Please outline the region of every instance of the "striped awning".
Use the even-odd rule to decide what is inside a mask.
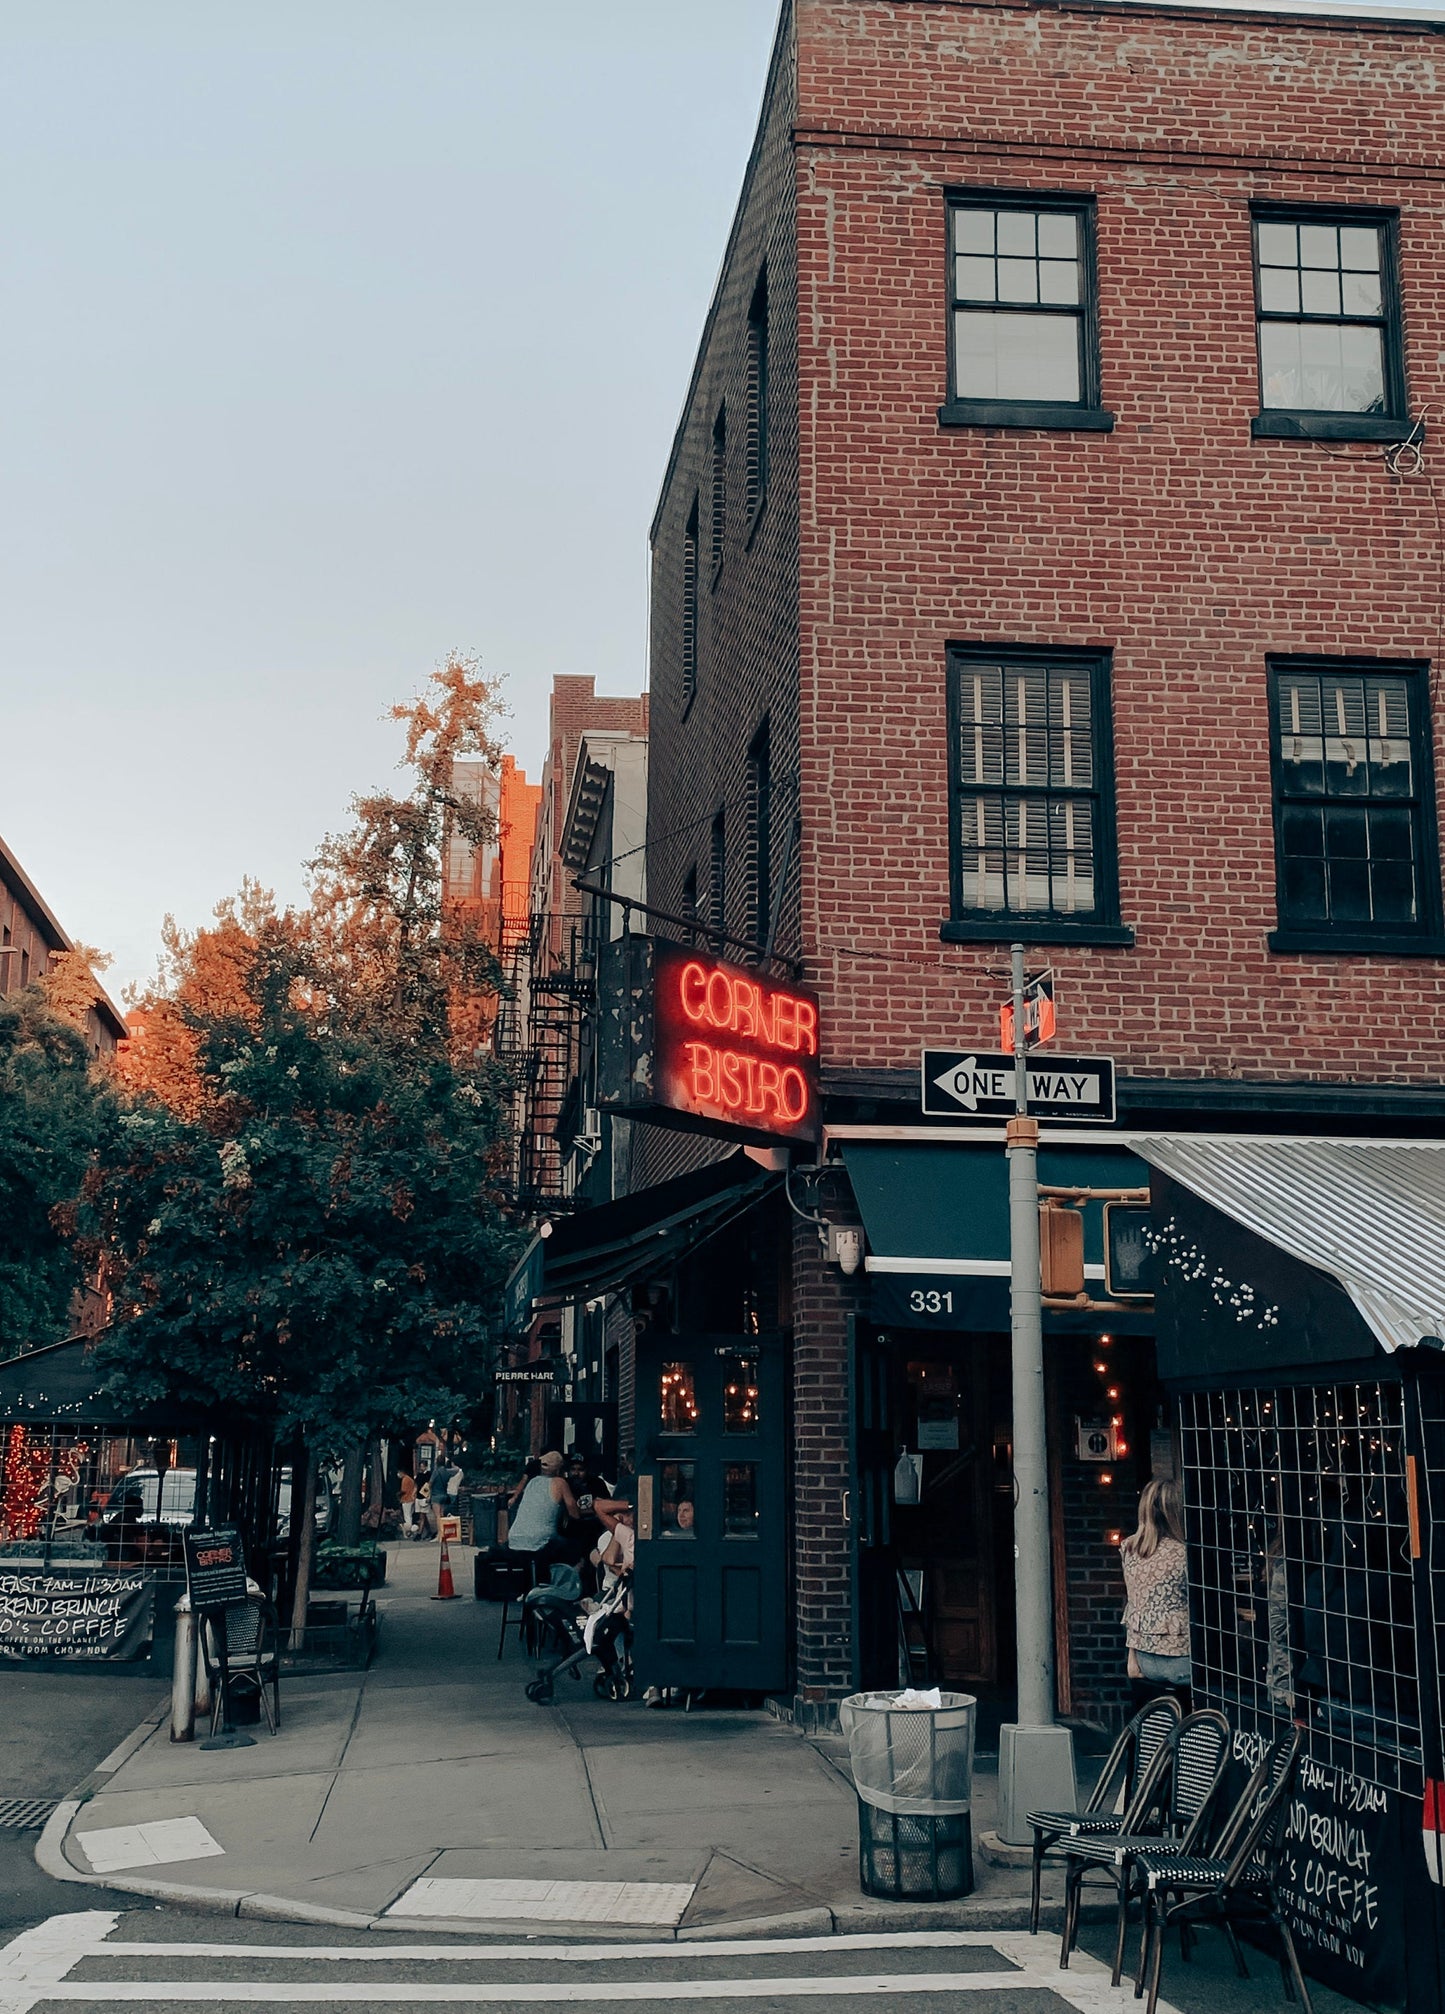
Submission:
[[[1385,1141],[1232,1136],[1130,1135],[1129,1144],[1145,1161],[1260,1237],[1337,1280],[1386,1351],[1422,1344],[1445,1346],[1445,1142]]]

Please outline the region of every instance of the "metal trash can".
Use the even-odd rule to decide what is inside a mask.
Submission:
[[[470,1498],[471,1543],[481,1550],[489,1549],[498,1543],[497,1534],[498,1515],[501,1499],[497,1494],[473,1493]]]
[[[971,1819],[972,1771],[977,1700],[971,1695],[940,1691],[938,1704],[901,1705],[897,1690],[854,1694],[840,1705],[840,1724],[849,1741],[850,1760],[858,1801],[860,1886],[865,1894],[886,1899],[951,1900],[971,1893],[974,1885]]]

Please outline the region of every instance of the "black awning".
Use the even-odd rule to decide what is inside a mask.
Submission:
[[[547,1238],[535,1237],[508,1281],[507,1300],[512,1328],[524,1326],[535,1301],[568,1302],[633,1285],[703,1243],[781,1184],[781,1177],[738,1152],[704,1168],[557,1222]]]
[[[138,1404],[116,1399],[107,1390],[104,1372],[97,1367],[93,1349],[98,1337],[77,1336],[52,1344],[44,1345],[0,1361],[0,1421],[112,1427],[116,1429],[154,1430],[206,1424],[208,1416],[196,1405]]]

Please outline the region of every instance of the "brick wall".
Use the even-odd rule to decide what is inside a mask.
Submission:
[[[798,153],[801,675],[805,946],[826,1003],[827,1061],[840,1066],[912,1066],[921,1040],[983,1039],[994,1023],[996,947],[939,945],[949,906],[944,654],[950,641],[1102,646],[1112,650],[1122,911],[1135,947],[1051,949],[1069,1047],[1104,1046],[1140,1075],[1433,1079],[1445,1063],[1445,969],[1434,959],[1271,956],[1264,941],[1276,918],[1264,666],[1268,651],[1440,657],[1442,549],[1437,480],[1396,480],[1372,448],[1250,438],[1257,401],[1249,210],[1250,199],[1398,205],[1411,411],[1445,406],[1445,88],[1424,29],[1078,7],[799,0]],[[1087,192],[1096,196],[1104,403],[1118,416],[1112,435],[945,428],[944,188],[949,184]]]
[[[712,820],[722,810],[726,843],[724,928],[741,938],[753,933],[749,891],[758,870],[747,753],[762,723],[768,724],[773,795],[768,878],[777,891],[798,803],[798,403],[794,169],[791,145],[794,59],[790,26],[784,18],[774,56],[766,107],[654,521],[649,800],[649,900],[664,910],[682,914],[684,882],[695,869],[702,911],[711,915]],[[768,481],[761,509],[751,519],[746,507],[745,426],[748,314],[760,276],[767,269],[769,378]],[[682,587],[685,528],[695,499],[700,500],[700,575],[695,688],[690,701],[683,688]],[[707,1159],[706,1143],[647,1127],[641,1174],[650,1182]],[[720,569],[712,568],[713,436],[719,408],[727,411],[726,528]],[[799,864],[796,856],[780,906],[777,948],[791,954],[799,939]]]
[[[843,1520],[844,1492],[853,1487],[849,1423],[848,1315],[860,1301],[860,1291],[824,1259],[814,1227],[796,1218],[793,1227],[793,1497],[796,1684],[801,1701],[837,1696],[852,1687],[850,1534]]]

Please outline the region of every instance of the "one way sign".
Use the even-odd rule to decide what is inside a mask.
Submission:
[[[929,1116],[991,1120],[1012,1116],[1015,1108],[1015,1058],[1007,1054],[926,1049],[922,1058],[922,1111]],[[1115,1068],[1111,1058],[1054,1058],[1027,1062],[1029,1112],[1033,1117],[1093,1124],[1115,1123]]]

